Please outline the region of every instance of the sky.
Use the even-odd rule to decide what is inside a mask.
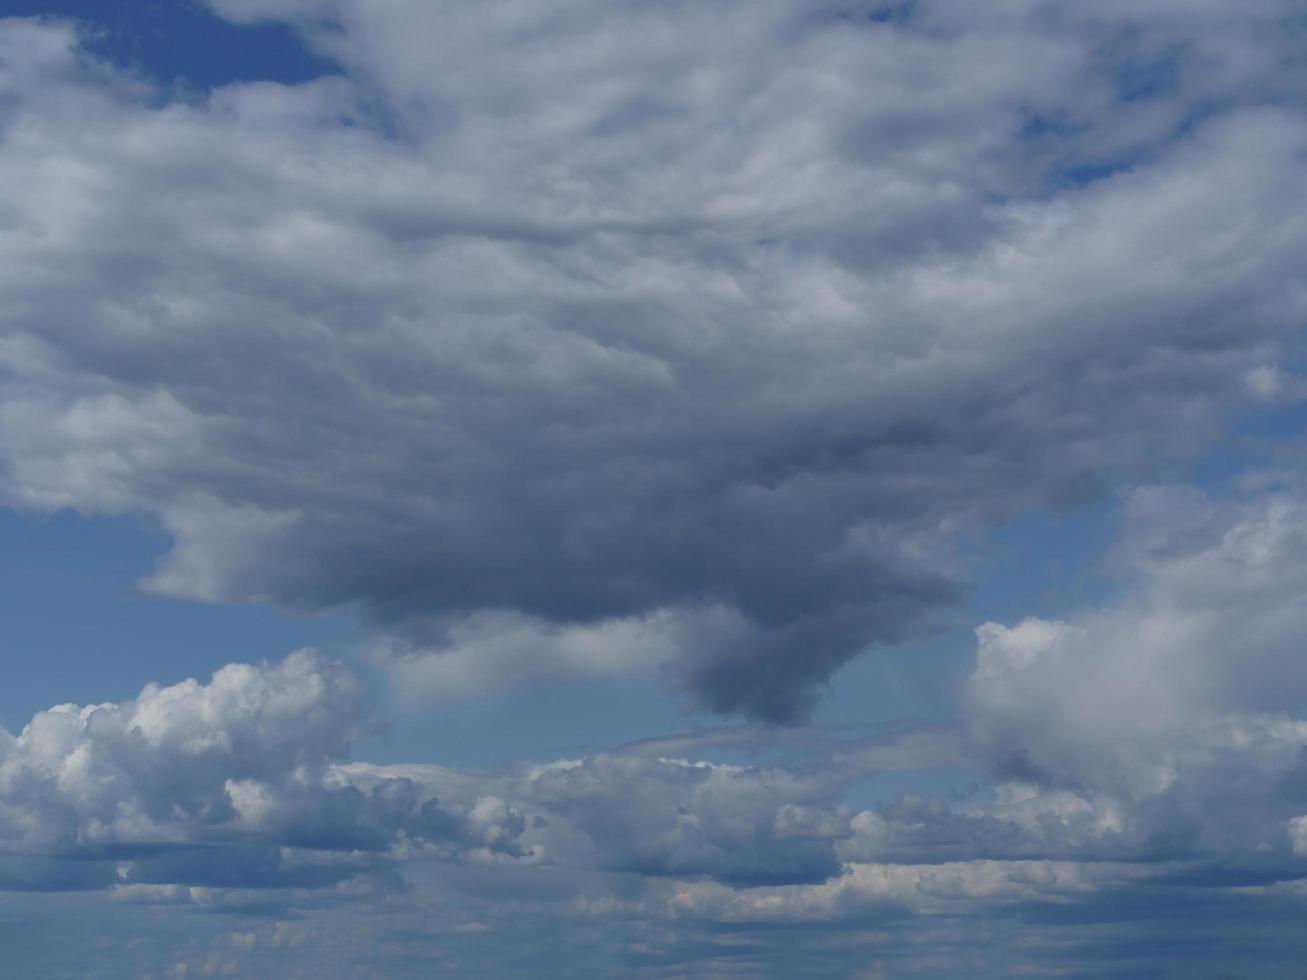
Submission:
[[[1307,945],[1307,363],[1307,4],[1299,0],[994,0],[549,0],[2,0],[0,11],[0,910],[7,972],[28,978],[367,977],[1298,978]]]

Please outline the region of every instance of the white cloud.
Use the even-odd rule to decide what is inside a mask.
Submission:
[[[1287,830],[1294,854],[1301,856],[1307,856],[1307,817],[1299,816],[1290,819],[1287,823]]]
[[[1029,619],[1013,627],[981,626],[977,667],[968,687],[968,707],[972,736],[1001,777],[1029,786],[1012,799],[1023,809],[1048,807],[1054,799],[1075,800],[1110,834],[1144,852],[1162,834],[1184,853],[1219,853],[1240,861],[1283,848],[1283,823],[1300,804],[1296,787],[1307,746],[1307,724],[1289,713],[1307,698],[1299,644],[1307,623],[1299,598],[1305,569],[1301,545],[1307,525],[1298,493],[1281,489],[1219,504],[1192,490],[1162,488],[1139,492],[1127,510],[1119,556],[1136,570],[1136,588],[1120,604],[1057,623]]]
[[[0,731],[0,845],[10,854],[29,856],[8,879],[28,874],[57,886],[64,871],[58,863],[42,872],[41,854],[89,866],[108,861],[107,878],[92,877],[84,887],[116,885],[121,896],[139,900],[194,898],[196,888],[326,887],[373,868],[367,856],[413,845],[450,860],[481,849],[489,855],[515,853],[523,822],[516,809],[489,796],[468,801],[453,814],[409,778],[375,778],[361,791],[338,765],[360,729],[361,713],[356,682],[342,667],[301,651],[276,665],[228,665],[204,685],[192,680],[166,687],[149,684],[133,702],[84,706],[62,705],[37,714],[17,737]]]
[[[684,886],[669,902],[674,914],[734,922],[783,922],[826,921],[860,917],[885,906],[907,906],[924,913],[957,912],[959,904],[1013,902],[1034,899],[1047,899],[1095,891],[1101,884],[1114,884],[1146,876],[1143,870],[1129,866],[1043,861],[973,861],[924,865],[850,864],[842,875],[825,884],[736,891],[712,884]]]

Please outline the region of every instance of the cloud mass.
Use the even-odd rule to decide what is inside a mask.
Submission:
[[[359,609],[402,665],[470,655],[464,638],[499,624],[534,632],[547,659],[556,630],[652,634],[643,650],[697,706],[779,722],[800,718],[836,668],[864,650],[935,629],[970,581],[957,550],[966,537],[1032,506],[1066,506],[1104,491],[1103,472],[1139,466],[1147,452],[1193,448],[1226,406],[1280,396],[1279,349],[1302,315],[1303,228],[1285,202],[1302,195],[1304,119],[1279,96],[1301,79],[1269,32],[1291,5],[1234,16],[1212,6],[1182,20],[1165,5],[1043,18],[1034,5],[1003,4],[992,22],[940,3],[903,22],[817,4],[511,5],[495,15],[476,4],[227,4],[216,8],[231,18],[290,17],[343,71],[302,85],[240,84],[163,105],[141,82],[79,55],[71,26],[22,20],[4,22],[4,394],[0,406],[0,469],[4,497],[14,507],[157,515],[176,543],[144,585],[167,596]]]

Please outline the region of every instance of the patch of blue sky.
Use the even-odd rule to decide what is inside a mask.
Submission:
[[[910,22],[916,13],[917,4],[916,0],[881,0],[881,1],[843,9],[836,14],[839,19],[852,23],[863,22],[887,25],[902,25]]]
[[[221,19],[196,0],[7,0],[2,13],[7,16],[33,16],[66,19],[78,23],[85,34],[85,48],[94,56],[132,72],[165,89],[177,92],[203,92],[232,83],[266,81],[294,84],[340,71],[332,61],[309,49],[291,26],[280,22],[236,24]]]
[[[1158,482],[1188,483],[1214,499],[1230,499],[1246,492],[1248,479],[1253,478],[1267,486],[1273,485],[1277,475],[1292,482],[1302,473],[1307,433],[1307,400],[1259,406],[1244,411],[1231,420],[1226,431],[1207,450],[1188,460],[1173,461],[1158,474]],[[1303,365],[1287,358],[1284,364],[1300,376]]]
[[[354,630],[347,614],[289,615],[264,605],[220,605],[153,597],[141,592],[135,584],[170,545],[167,535],[138,520],[121,517],[83,517],[69,510],[41,517],[0,508],[0,612],[5,628],[0,637],[0,655],[9,666],[0,695],[0,724],[15,732],[35,713],[58,703],[95,703],[133,698],[147,682],[175,683],[191,676],[205,681],[213,671],[230,662],[278,661],[293,649],[311,645],[337,657],[346,653]]]
[[[490,770],[525,761],[547,761],[599,752],[687,727],[687,718],[660,686],[643,677],[603,678],[558,677],[481,692],[476,697],[407,704],[391,702],[387,707],[386,728],[356,745],[355,757],[381,763],[437,761],[441,764]]]

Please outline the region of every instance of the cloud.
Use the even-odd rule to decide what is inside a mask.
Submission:
[[[1044,861],[971,861],[963,863],[936,863],[925,866],[861,864],[851,865],[843,876],[824,884],[782,889],[731,891],[716,885],[689,886],[675,896],[671,904],[676,914],[739,922],[831,921],[849,917],[864,917],[888,906],[908,906],[920,911],[939,912],[953,905],[1009,903],[1095,891],[1100,886],[1143,876],[1139,868]]]
[[[1189,488],[1155,488],[1137,492],[1128,505],[1117,559],[1134,572],[1135,585],[1122,603],[1057,622],[1027,620],[1011,627],[981,626],[977,669],[969,682],[968,711],[972,738],[999,778],[1020,787],[1013,800],[1079,799],[1084,812],[1110,818],[1102,827],[1141,856],[1173,854],[1257,865],[1271,861],[1298,874],[1304,870],[1288,852],[1300,803],[1307,725],[1293,714],[1307,697],[1307,679],[1301,663],[1303,556],[1302,544],[1307,525],[1298,489],[1280,485],[1221,503]]]
[[[395,848],[421,847],[452,861],[469,852],[513,854],[523,825],[517,811],[493,797],[473,798],[455,814],[409,779],[374,779],[364,791],[351,784],[338,767],[363,720],[355,681],[341,666],[300,651],[276,665],[228,665],[203,686],[192,679],[166,688],[149,684],[134,701],[85,706],[63,705],[38,713],[17,737],[0,730],[0,847],[10,857],[0,876],[6,887],[93,888],[142,885],[205,889],[328,888],[345,879],[376,872],[378,859]],[[131,889],[129,895],[166,894]]]
[[[275,667],[230,666],[218,672],[207,686],[191,680],[169,687],[148,686],[134,702],[85,706],[62,705],[37,714],[18,736],[5,735],[3,759],[6,842],[34,850],[67,850],[128,841],[149,843],[188,839],[197,828],[219,828],[239,819],[226,788],[231,782],[276,783],[319,770],[348,744],[358,719],[354,682],[346,674],[306,653],[296,653]]]
[[[475,690],[494,676],[660,667],[694,705],[778,722],[799,719],[839,666],[866,649],[936,629],[969,580],[959,541],[1030,506],[1067,505],[1100,493],[1103,473],[1201,444],[1223,407],[1293,389],[1280,349],[1302,318],[1303,229],[1286,202],[1303,195],[1304,119],[1287,106],[1303,79],[1277,26],[1293,5],[1068,9],[1006,3],[983,18],[948,3],[858,21],[834,4],[547,5],[262,3],[225,0],[214,7],[232,19],[290,18],[343,72],[301,85],[241,84],[173,102],[86,59],[67,24],[4,20],[3,189],[0,499],[21,508],[157,514],[176,542],[143,585],[166,595],[359,610],[405,682]]]

